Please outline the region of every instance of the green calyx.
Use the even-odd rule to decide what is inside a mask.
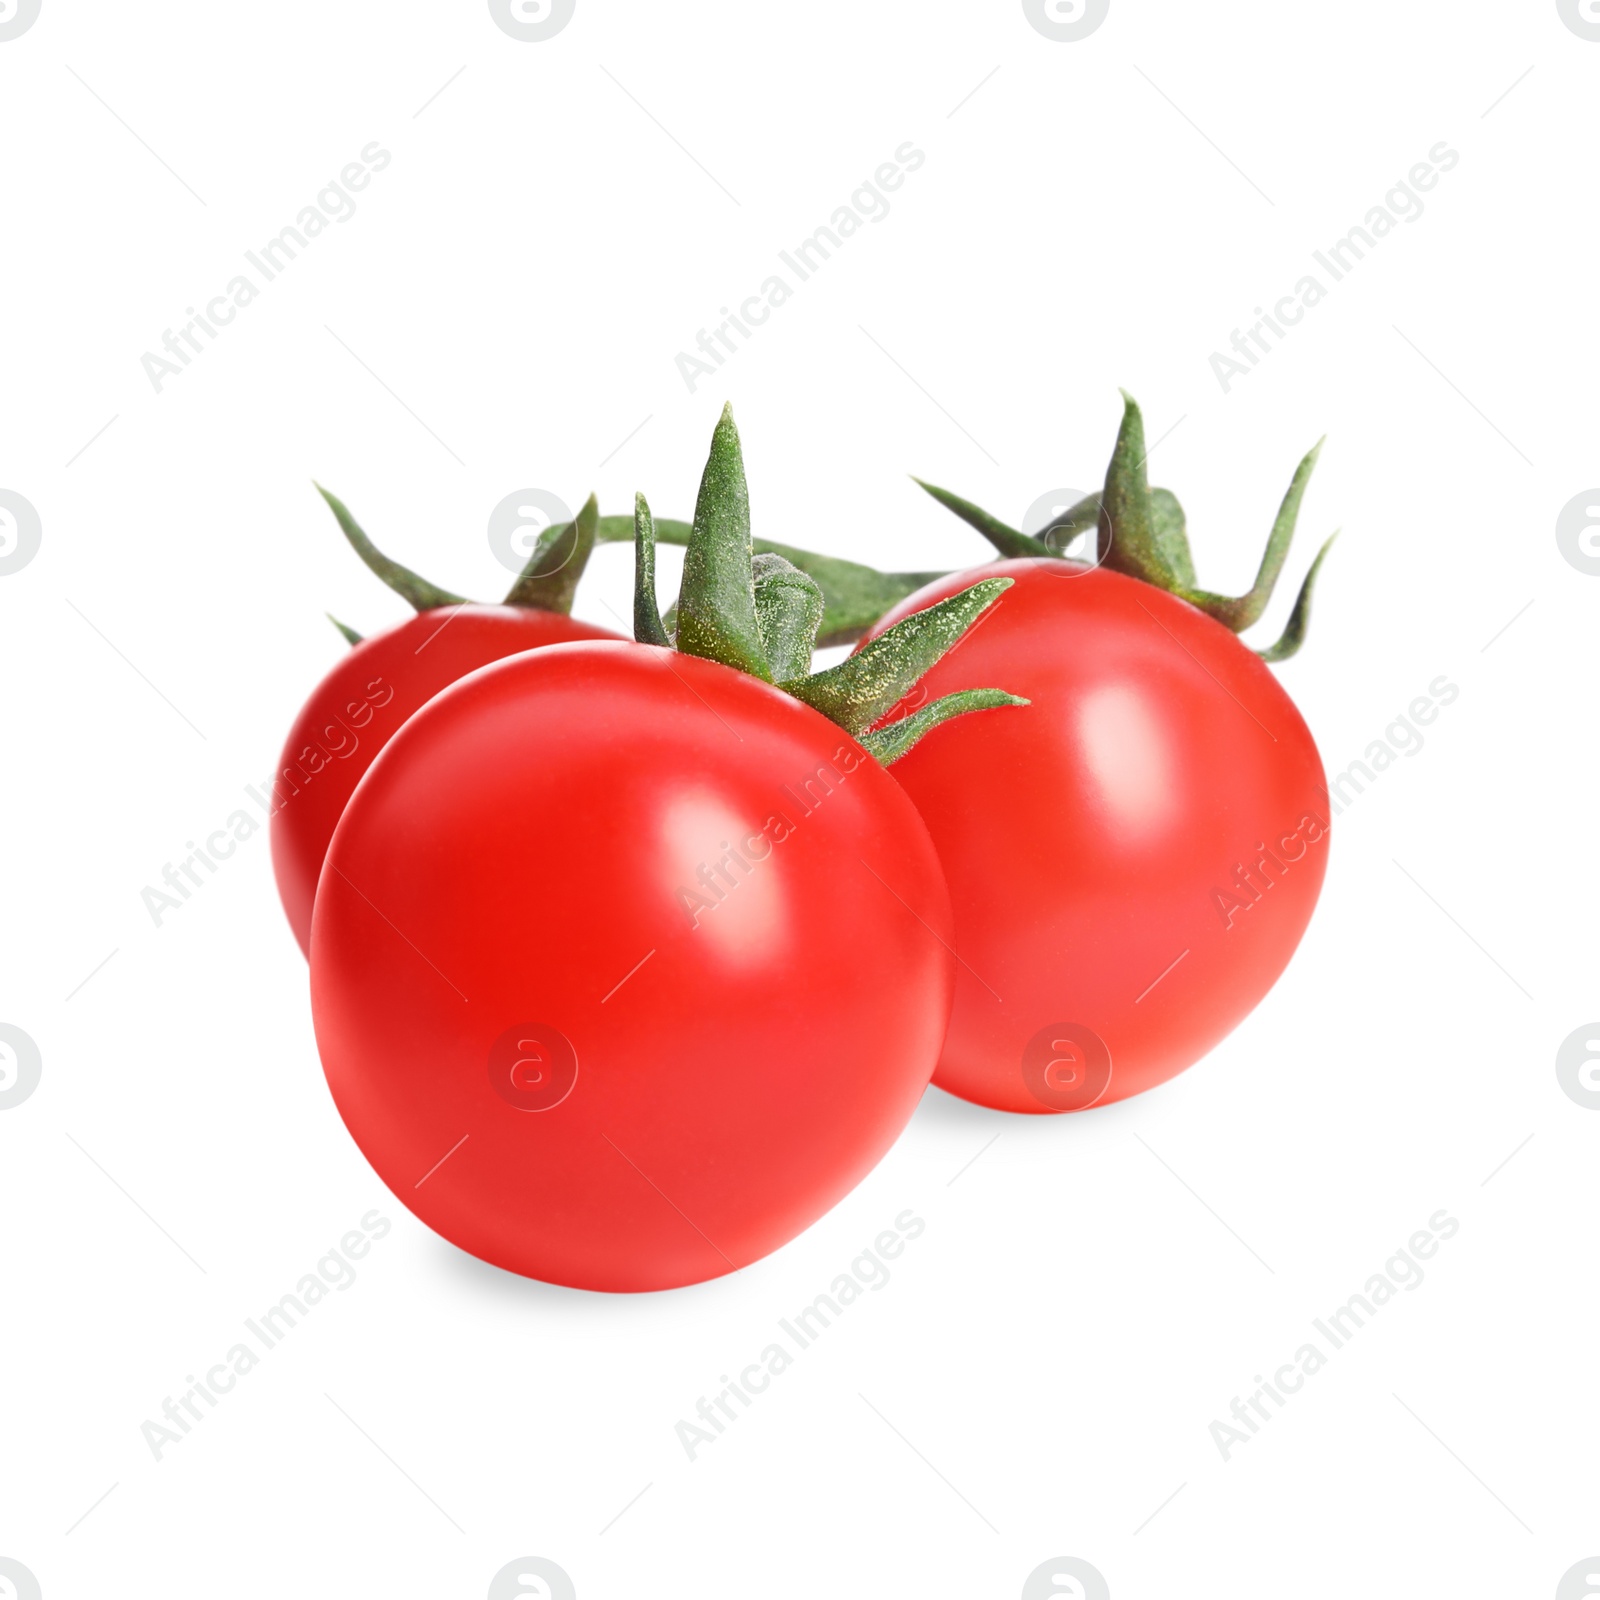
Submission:
[[[752,540],[757,556],[774,555],[816,580],[824,605],[816,646],[823,647],[856,641],[888,608],[942,574],[934,571],[884,573],[862,564],[771,541]],[[576,519],[546,527],[521,574],[503,600],[504,604],[568,614],[595,544],[635,540],[633,516],[600,516],[593,496]],[[466,603],[465,598],[440,587],[380,552],[337,496],[316,485],[349,543],[366,566],[417,611]],[[666,519],[654,523],[656,541],[687,547],[694,529],[691,523]],[[334,624],[353,646],[361,637],[336,619]]]
[[[1142,416],[1136,402],[1124,390],[1125,411],[1102,491],[1059,513],[1038,535],[1027,535],[1009,527],[975,505],[930,484],[915,479],[934,498],[987,537],[1003,557],[1063,557],[1068,547],[1092,531],[1096,564],[1173,593],[1237,633],[1255,624],[1265,611],[1287,559],[1304,493],[1321,449],[1322,440],[1301,460],[1280,506],[1251,589],[1233,598],[1201,589],[1197,584],[1182,507],[1171,491],[1150,487],[1145,468],[1147,453]],[[1323,544],[1306,575],[1282,636],[1258,655],[1269,663],[1287,659],[1301,648],[1309,625],[1314,585],[1336,533]]]
[[[599,519],[598,504],[592,495],[574,521],[545,528],[527,563],[502,602],[507,605],[570,614],[576,590],[595,544]],[[465,598],[436,585],[379,551],[339,498],[319,485],[314,485],[328,505],[351,547],[374,574],[418,611],[469,603]],[[335,619],[331,619],[353,646],[361,637]]]
[[[1012,582],[1008,579],[988,579],[904,620],[834,667],[812,674],[810,661],[826,619],[825,593],[816,578],[770,548],[758,552],[752,536],[742,453],[730,406],[725,408],[715,430],[687,543],[674,638],[661,617],[655,590],[655,545],[659,532],[643,494],[635,497],[635,640],[716,661],[779,687],[849,732],[884,765],[891,764],[939,724],[968,712],[1029,703],[998,689],[974,689],[947,695],[905,717],[876,727]]]

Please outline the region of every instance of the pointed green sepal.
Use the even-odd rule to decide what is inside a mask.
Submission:
[[[931,496],[987,538],[1001,556],[1008,559],[1049,556],[1057,553],[1041,540],[1011,528],[974,504],[923,480],[913,477],[914,481]]]
[[[597,500],[592,494],[573,521],[545,529],[524,569],[506,595],[503,604],[570,615],[579,582],[594,548],[599,513]]]
[[[1338,536],[1337,531],[1323,543],[1303,582],[1284,632],[1276,642],[1266,650],[1257,652],[1263,661],[1273,663],[1289,659],[1298,652],[1305,640],[1311,613],[1314,586],[1324,560]]]
[[[352,648],[362,642],[362,636],[355,630],[342,622],[330,613],[325,613],[328,619]]]
[[[464,597],[438,587],[401,564],[385,556],[372,543],[344,505],[337,497],[318,484],[315,486],[333,512],[346,539],[369,569],[418,611],[465,603]]]
[[[1069,547],[1085,534],[1097,530],[1101,514],[1102,494],[1096,493],[1084,497],[1050,519],[1042,528],[1032,535],[1013,530],[976,505],[938,487],[914,478],[920,487],[984,535],[1003,557],[1016,559],[1045,556],[1067,557]],[[1195,576],[1186,536],[1184,512],[1175,495],[1163,488],[1150,488],[1149,497],[1152,540],[1163,561],[1179,581],[1192,584]]]
[[[749,504],[740,443],[730,406],[725,406],[715,430],[696,505],[693,529],[687,545],[677,611],[677,646],[681,652],[707,658],[770,682],[772,676],[756,615]]]
[[[635,537],[634,638],[640,644],[671,648],[672,641],[661,619],[655,589],[655,555],[656,529],[645,496],[639,492],[635,497],[634,529]]]
[[[806,677],[810,670],[813,645],[824,614],[824,597],[815,579],[775,554],[757,554],[753,561],[757,621],[773,681],[779,684]]]
[[[1232,598],[1177,586],[1174,591],[1235,632],[1241,632],[1259,619],[1267,607],[1290,550],[1303,497],[1324,442],[1320,439],[1301,461],[1282,501],[1260,564],[1255,582],[1246,594]]]
[[[996,689],[973,689],[946,695],[906,717],[858,736],[858,741],[884,766],[890,765],[914,747],[928,732],[953,718],[978,711],[1011,706],[1023,707],[1031,704],[1029,700]]]
[[[1146,450],[1142,414],[1133,398],[1122,390],[1125,405],[1124,416],[1108,469],[1101,501],[1097,541],[1097,564],[1170,590],[1174,578],[1161,551],[1146,469]]]
[[[986,579],[894,625],[853,655],[824,672],[784,685],[787,691],[858,737],[889,712],[1014,581],[1008,578]]]

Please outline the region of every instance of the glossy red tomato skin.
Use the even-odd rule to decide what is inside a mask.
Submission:
[[[791,1239],[850,1191],[897,1138],[925,1090],[942,1040],[952,987],[948,899],[927,829],[893,779],[843,731],[776,689],[714,663],[628,643],[556,646],[484,668],[434,699],[401,730],[364,778],[337,829],[316,904],[311,953],[312,1008],[325,1074],[345,1124],[381,1178],[423,1222],[463,1249],[516,1273],[585,1289],[641,1292],[698,1282],[746,1265]],[[577,1078],[548,1110],[508,1104],[505,1045],[551,1030],[571,1043]],[[536,1042],[520,1082],[563,1060]]]
[[[1327,865],[1329,816],[1324,769],[1304,721],[1267,666],[1228,630],[1164,591],[1116,573],[1045,559],[1001,562],[944,578],[909,597],[875,625],[874,633],[981,577],[1008,576],[1016,580],[989,615],[922,682],[928,698],[974,683],[997,684],[1032,701],[1030,708],[958,719],[912,750],[892,770],[927,822],[946,873],[956,922],[957,994],[935,1084],[985,1106],[1030,1113],[1083,1109],[1139,1093],[1169,1079],[1208,1052],[1256,1006],[1287,965],[1312,915]]]
[[[437,693],[471,671],[509,655],[555,643],[618,638],[611,631],[554,612],[494,605],[462,605],[428,610],[353,647],[308,697],[289,733],[273,779],[273,813],[270,826],[272,858],[282,904],[302,951],[308,952],[314,899],[322,865],[335,827],[362,774],[404,721]]]

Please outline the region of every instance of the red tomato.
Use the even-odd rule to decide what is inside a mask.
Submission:
[[[403,723],[434,695],[474,669],[512,654],[553,643],[616,638],[617,634],[555,612],[517,607],[469,604],[428,610],[353,647],[325,677],[306,702],[289,733],[273,783],[275,805],[270,834],[274,869],[283,906],[302,951],[308,951],[314,898],[321,869],[334,828],[361,776]]]
[[[1010,576],[1015,585],[918,686],[931,697],[967,682],[998,682],[1033,702],[1026,714],[958,720],[907,754],[893,771],[926,820],[946,873],[955,920],[956,998],[935,1084],[986,1106],[1036,1114],[1109,1103],[1162,1083],[1204,1055],[1254,1008],[1285,968],[1312,914],[1329,850],[1326,778],[1306,724],[1264,663],[1224,627],[1151,584],[1069,561],[1005,561],[952,574],[911,595],[875,625],[873,633],[983,577]]]
[[[321,1059],[339,1112],[364,1154],[402,1203],[452,1243],[499,1266],[553,1283],[615,1291],[656,1290],[712,1278],[756,1260],[795,1236],[846,1194],[884,1154],[914,1111],[937,1058],[952,990],[948,899],[928,832],[898,784],[847,733],[779,689],[709,660],[620,642],[556,646],[492,665],[437,696],[402,728],[362,781],[336,830],[316,902],[311,952],[312,1004]]]

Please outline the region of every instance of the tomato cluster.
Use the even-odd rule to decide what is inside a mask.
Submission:
[[[1142,425],[1130,401],[1105,490],[1031,539],[942,490],[930,490],[987,535],[1006,559],[962,574],[882,575],[752,541],[742,455],[730,412],[718,424],[690,526],[678,605],[664,622],[654,594],[657,526],[642,495],[636,500],[634,641],[570,618],[575,582],[604,523],[592,498],[572,523],[549,530],[503,606],[472,606],[381,556],[334,497],[327,497],[350,542],[419,615],[353,649],[301,711],[284,751],[272,845],[283,903],[309,961],[317,1042],[334,1102],[361,1151],[404,1204],[447,1240],[504,1268],[563,1285],[636,1292],[697,1282],[751,1263],[795,1236],[849,1191],[896,1140],[930,1081],[986,1106],[1025,1112],[1077,1111],[1148,1089],[1193,1062],[1250,1012],[1285,966],[1314,908],[1327,856],[1326,791],[1312,737],[1263,662],[1229,631],[1260,616],[1264,594],[1230,600],[1196,589],[1177,502],[1144,483]],[[1256,588],[1271,591],[1291,535],[1310,457],[1286,499]],[[812,672],[816,639],[866,633],[842,663]],[[1310,578],[1285,636],[1267,657],[1297,648],[1309,614]],[[1065,544],[1094,526],[1093,559],[1066,559]]]

